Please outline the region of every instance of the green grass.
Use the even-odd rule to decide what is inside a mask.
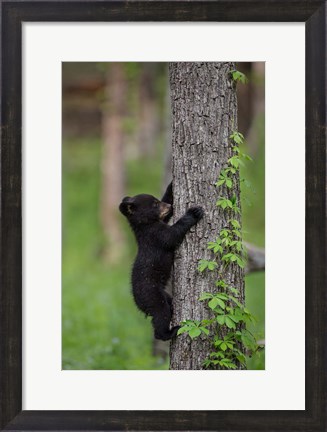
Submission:
[[[136,308],[130,290],[130,272],[136,248],[132,233],[122,217],[122,223],[126,233],[128,247],[120,264],[114,267],[106,265],[101,258],[101,252],[104,240],[100,224],[99,208],[101,184],[100,173],[101,148],[98,140],[69,140],[63,144],[63,240],[62,265],[62,369],[168,369],[168,363],[152,355],[152,325]],[[129,161],[127,165],[127,195],[134,195],[142,191],[159,196],[161,190],[163,165],[161,151],[159,146],[158,155],[153,159],[138,161]],[[259,153],[258,159],[245,174],[257,187],[257,194],[254,199],[253,206],[244,210],[244,227],[248,231],[247,240],[259,245],[264,245],[264,207],[263,203],[264,155]],[[264,274],[251,274],[246,279],[246,298],[247,306],[258,319],[254,332],[259,334],[260,338],[264,336]],[[249,368],[264,368],[264,360],[255,356],[249,364]]]
[[[255,324],[251,324],[248,328],[256,337],[258,341],[264,339],[265,333],[265,277],[264,272],[258,272],[247,275],[245,279],[246,293],[245,294],[247,308],[249,309],[256,319]],[[265,369],[265,362],[264,351],[260,351],[254,355],[247,363],[247,369]]]

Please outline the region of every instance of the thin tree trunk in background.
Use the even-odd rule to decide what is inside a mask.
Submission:
[[[202,292],[216,292],[215,282],[218,278],[217,271],[199,273],[197,269],[200,259],[214,259],[213,253],[207,249],[207,242],[215,240],[222,228],[228,226],[230,214],[216,205],[216,201],[223,194],[215,186],[220,171],[232,155],[232,144],[229,137],[233,131],[237,130],[237,104],[235,88],[228,73],[235,68],[234,63],[171,63],[169,68],[171,92],[172,118],[174,221],[181,217],[187,208],[196,205],[202,206],[206,214],[196,227],[192,228],[175,254],[173,277],[173,303],[174,307],[173,326],[184,320],[189,319],[201,320],[213,317],[204,303],[198,300]],[[203,362],[211,351],[211,343],[202,337],[192,340],[185,333],[171,342],[170,369],[201,369]],[[244,303],[244,271],[233,262],[225,271],[218,261],[218,270],[222,271],[225,281],[240,291],[240,301]],[[232,191],[223,189],[224,196],[230,197],[235,194],[239,203],[240,196],[239,177]],[[240,216],[232,216],[240,221]]]
[[[158,135],[158,114],[157,103],[155,95],[155,63],[143,63],[142,66],[140,75],[139,96],[139,107],[138,130],[138,144],[141,156],[153,156],[155,151],[157,135]]]
[[[258,123],[262,124],[264,128],[265,102],[265,85],[264,81],[265,77],[265,62],[254,62],[252,68],[252,77],[251,81],[253,82],[252,87],[253,87],[252,94],[252,120],[249,129],[246,131],[245,136],[247,147],[251,155],[255,156],[258,152],[260,140],[260,130],[258,127]]]
[[[120,219],[118,208],[120,202],[124,194],[124,141],[123,120],[125,112],[126,83],[124,73],[124,67],[122,63],[111,63],[108,68],[107,75],[105,93],[105,102],[103,107],[102,124],[103,156],[102,154],[102,184],[101,207],[101,219],[106,239],[106,243],[104,253],[105,260],[112,263],[116,262],[121,258],[122,248],[124,237],[120,224]]]
[[[253,82],[251,78],[252,74],[252,62],[242,62],[236,64],[236,69],[244,73],[249,80],[248,84],[240,84],[237,88],[238,110],[238,128],[241,133],[246,136],[251,126],[253,119],[254,88],[255,84]]]

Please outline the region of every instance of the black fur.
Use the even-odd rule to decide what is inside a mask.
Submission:
[[[170,276],[174,255],[174,251],[181,243],[189,229],[203,217],[203,209],[199,207],[192,207],[172,227],[167,224],[172,215],[172,187],[170,183],[161,201],[150,195],[145,194],[124,198],[119,207],[122,214],[126,216],[135,235],[138,245],[138,251],[132,272],[132,288],[135,301],[138,308],[146,314],[151,316],[156,339],[168,340],[175,336],[180,326],[169,328],[172,315],[172,300],[170,295],[164,290]]]

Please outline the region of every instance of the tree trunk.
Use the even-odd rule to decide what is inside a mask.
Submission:
[[[105,93],[105,101],[103,106],[102,121],[103,154],[101,163],[102,175],[101,219],[106,239],[106,243],[104,253],[104,257],[107,262],[114,263],[118,261],[121,257],[124,237],[120,224],[120,218],[118,208],[119,204],[124,193],[124,141],[123,120],[125,112],[126,83],[124,75],[124,67],[122,63],[112,63],[108,69]]]
[[[249,243],[245,242],[244,243],[245,247],[247,251],[247,264],[245,269],[245,273],[248,274],[252,272],[263,271],[265,270],[265,252],[264,248],[260,248]]]
[[[264,127],[265,103],[265,87],[264,83],[265,75],[265,62],[254,62],[252,68],[253,83],[252,85],[253,89],[252,94],[252,119],[251,124],[248,130],[244,133],[246,140],[247,147],[251,155],[255,156],[258,152],[260,144],[260,135],[258,125],[259,121]]]
[[[237,89],[238,109],[238,128],[241,133],[245,136],[247,136],[247,133],[251,126],[253,120],[253,116],[254,84],[251,79],[252,70],[253,64],[252,62],[242,62],[236,64],[236,69],[245,74],[249,81],[247,84],[243,84],[239,85]]]
[[[138,130],[138,143],[141,156],[146,157],[151,157],[155,153],[156,141],[158,133],[158,123],[157,102],[155,92],[155,63],[147,62],[142,64],[140,77],[139,92],[139,107]]]
[[[234,262],[225,269],[218,260],[218,270],[201,273],[197,270],[199,259],[215,260],[215,256],[207,247],[207,243],[216,239],[221,229],[227,226],[230,218],[240,220],[240,216],[232,214],[216,206],[216,202],[222,195],[229,198],[235,194],[240,204],[240,196],[239,177],[237,173],[232,190],[214,186],[221,170],[233,154],[230,136],[233,131],[237,131],[237,102],[235,88],[229,73],[236,66],[232,63],[171,63],[169,67],[172,110],[173,181],[174,205],[174,221],[181,217],[187,208],[197,205],[203,206],[205,213],[204,218],[187,235],[182,244],[175,254],[173,277],[173,326],[186,319],[199,320],[212,318],[212,313],[204,303],[199,301],[200,294],[204,292],[218,292],[214,282],[218,279],[218,272],[221,272],[225,281],[240,291],[239,300],[244,304],[244,271]],[[184,333],[171,342],[170,369],[203,369],[203,362],[212,350],[210,341],[202,336],[192,340]]]

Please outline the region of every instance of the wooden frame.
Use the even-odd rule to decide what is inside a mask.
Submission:
[[[326,301],[326,80],[326,2],[313,0],[274,0],[170,1],[62,1],[43,0],[39,1],[15,1],[1,0],[1,54],[1,189],[0,336],[0,392],[1,428],[5,430],[81,430],[180,430],[269,431],[324,431],[326,427],[326,366],[327,362]],[[83,411],[22,411],[22,262],[21,171],[21,90],[22,53],[21,28],[23,21],[183,21],[209,21],[296,22],[301,21],[306,23],[306,319],[306,409],[302,411]],[[292,80],[285,71],[285,79]]]

